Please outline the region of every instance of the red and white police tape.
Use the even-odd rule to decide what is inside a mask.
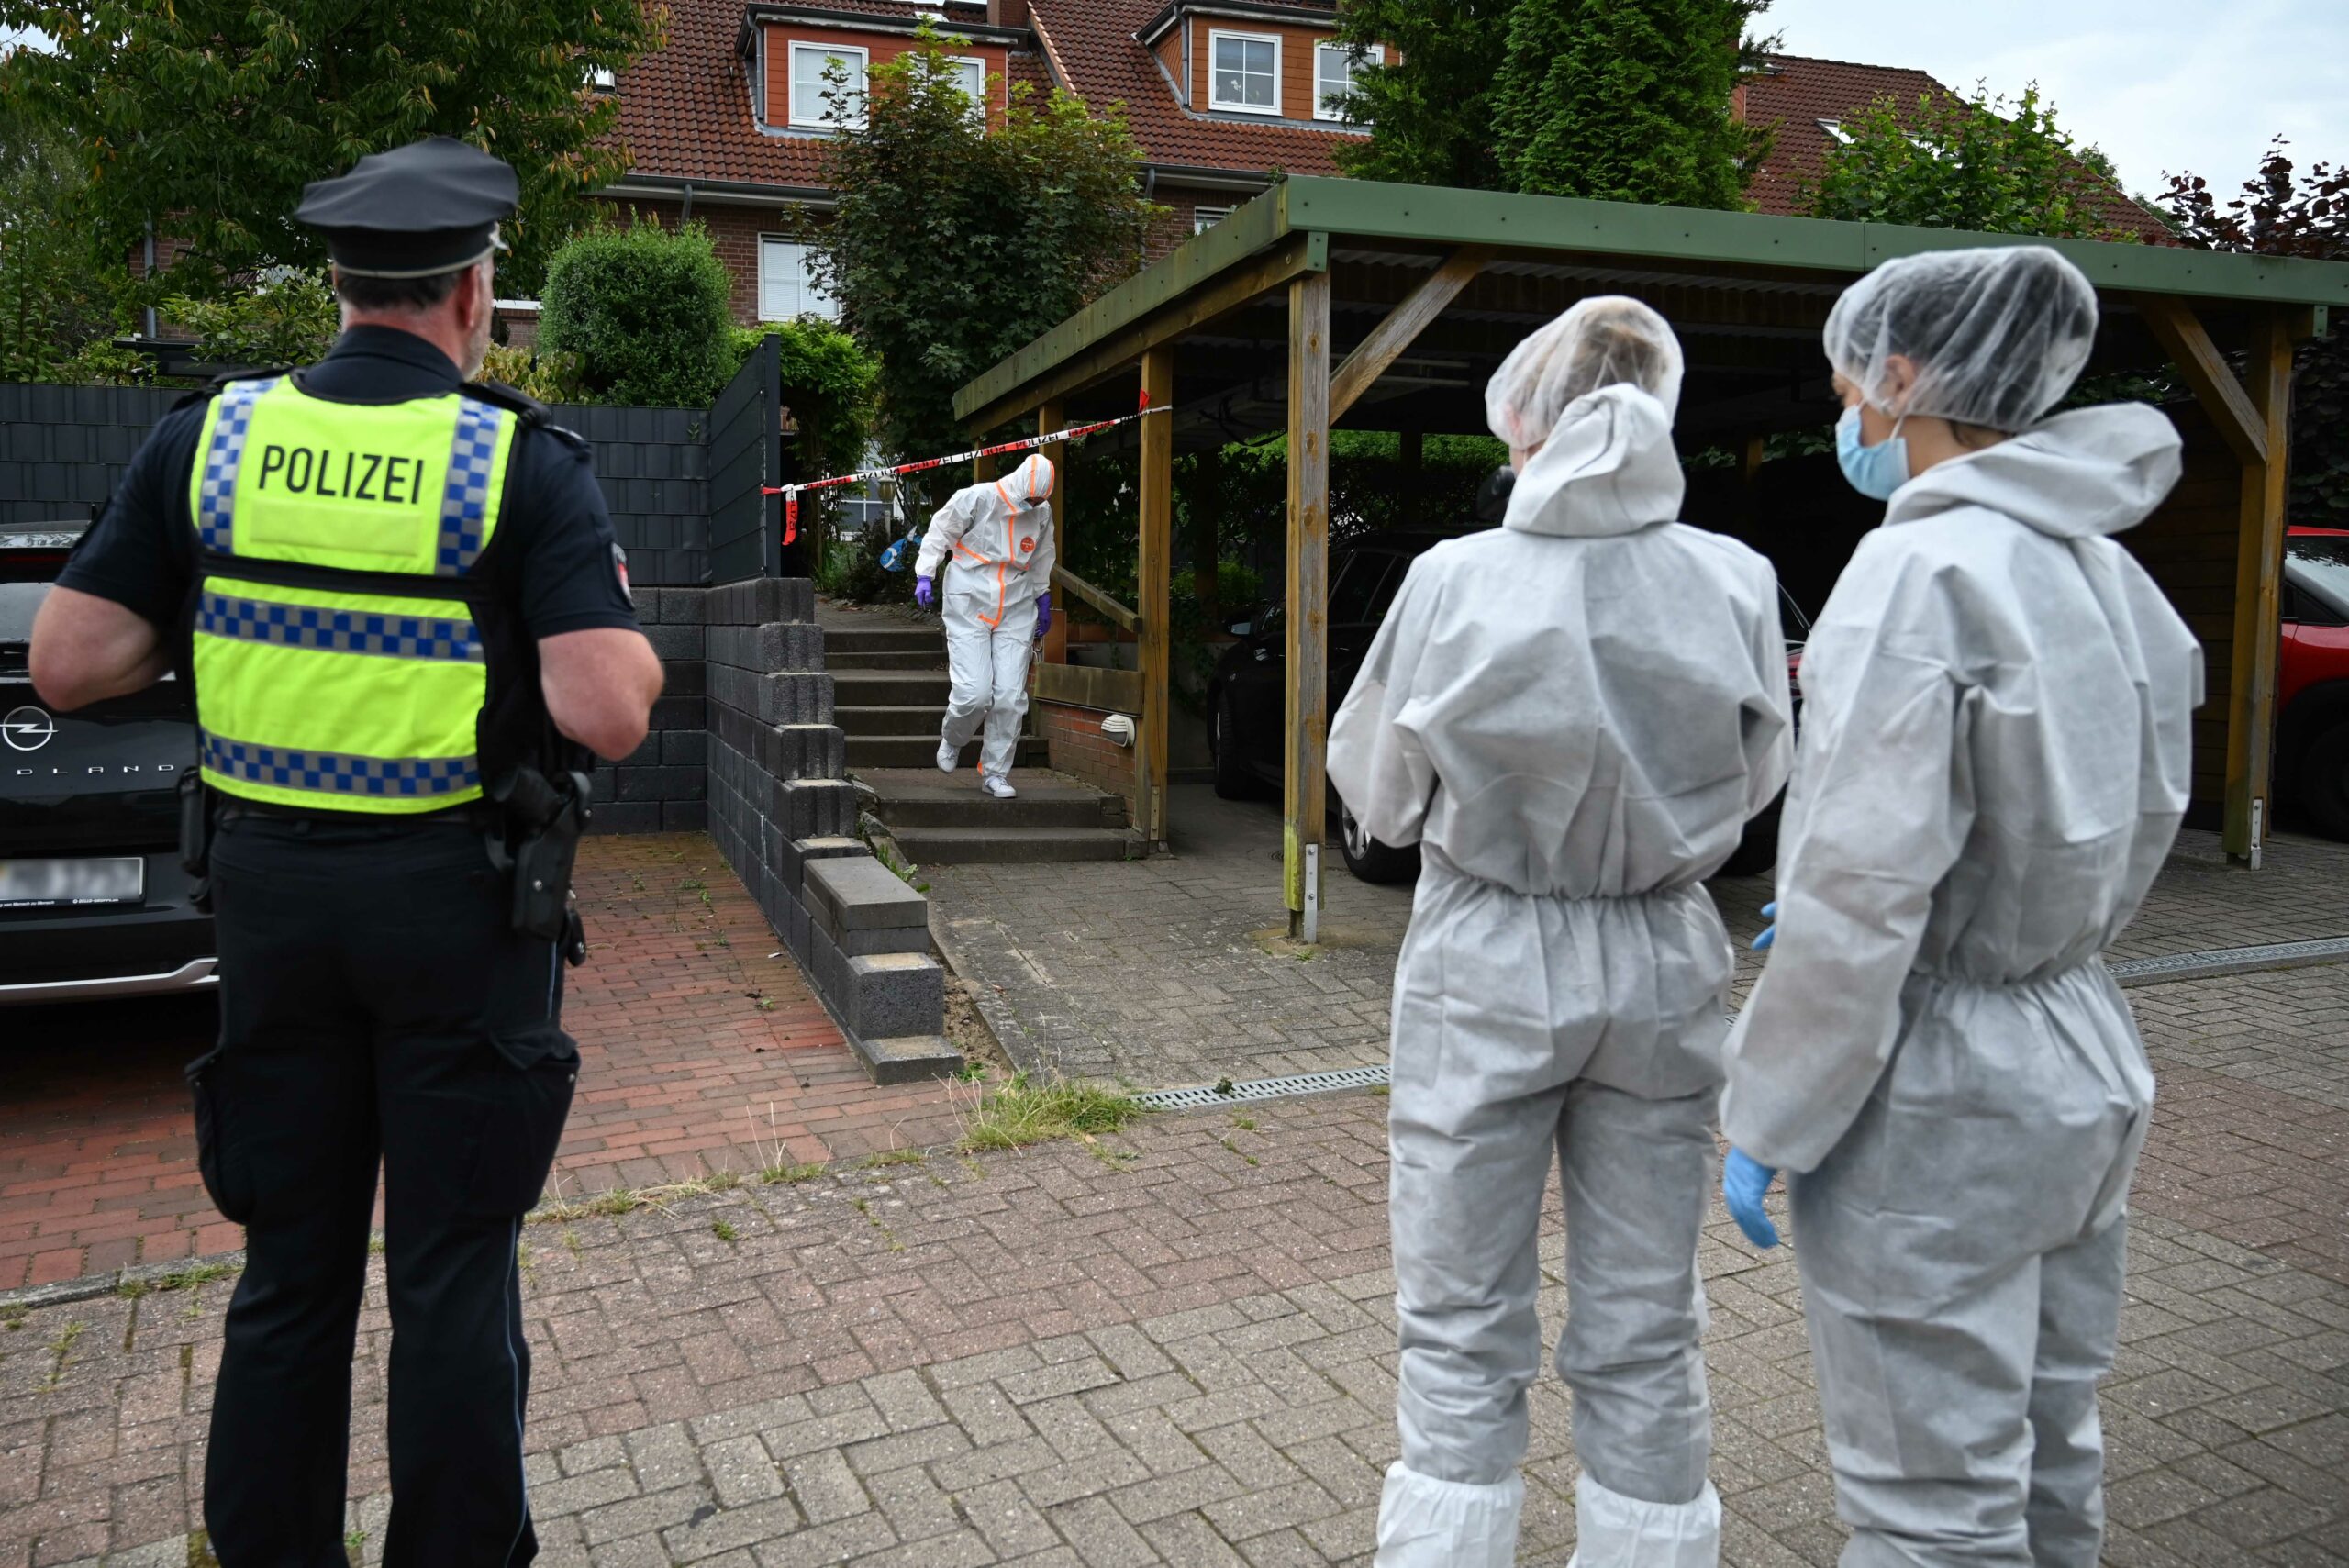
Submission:
[[[800,494],[881,478],[923,472],[987,457],[1035,450],[1042,447],[1080,440],[1097,433],[1130,423],[1152,414],[1172,412],[1173,405],[1151,407],[1146,391],[1135,414],[959,453],[779,486],[762,486],[762,495],[785,497],[785,528],[783,542],[786,548],[795,542]]]

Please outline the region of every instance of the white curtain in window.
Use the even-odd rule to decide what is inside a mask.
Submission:
[[[1214,36],[1212,99],[1215,106],[1277,113],[1278,106],[1278,46],[1274,39],[1252,36],[1219,34]]]
[[[868,56],[864,50],[795,42],[791,47],[792,78],[790,114],[791,123],[797,126],[840,126],[859,130],[864,127],[863,102]],[[850,98],[843,114],[826,99],[828,69],[835,60],[846,68]]]
[[[837,320],[839,314],[838,302],[822,290],[807,270],[807,248],[799,243],[774,237],[761,237],[759,257],[759,318],[763,321],[787,320],[805,315]]]

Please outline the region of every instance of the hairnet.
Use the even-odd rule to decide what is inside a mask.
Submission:
[[[1491,379],[1486,394],[1489,427],[1496,436],[1520,451],[1546,443],[1565,408],[1576,399],[1608,385],[1631,384],[1654,396],[1670,414],[1675,407],[1685,369],[1682,350],[1667,322],[1649,306],[1627,296],[1610,295],[1585,299],[1520,343]]]
[[[2067,393],[2090,355],[2099,317],[2094,288],[2076,266],[2049,247],[2031,246],[1935,251],[1889,261],[1846,290],[1831,310],[1824,333],[1826,353],[1836,373],[1855,385],[1869,403],[1889,413],[1935,417],[2014,433],[2033,425]],[[1891,355],[1903,355],[1918,365],[1918,378],[1904,406],[1889,408],[1885,389],[1885,363]]]

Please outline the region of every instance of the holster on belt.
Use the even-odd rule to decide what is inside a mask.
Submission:
[[[177,782],[179,817],[179,848],[182,869],[191,877],[190,903],[200,911],[210,914],[213,905],[209,879],[209,863],[214,830],[211,794],[203,782],[200,767],[192,766],[183,771]]]
[[[511,875],[513,929],[524,935],[558,943],[565,960],[574,967],[584,962],[586,955],[583,924],[577,912],[573,880],[579,843],[589,819],[590,782],[583,772],[565,773],[553,781],[533,768],[518,768],[492,796],[503,809],[503,820],[490,834],[492,860]]]

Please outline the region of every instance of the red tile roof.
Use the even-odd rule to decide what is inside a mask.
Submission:
[[[806,189],[819,183],[821,138],[764,134],[753,123],[746,69],[735,52],[746,0],[670,0],[670,42],[620,75],[620,130],[638,176],[652,181],[696,180]],[[1011,78],[1047,86],[1046,68],[1097,109],[1120,102],[1145,155],[1155,164],[1261,174],[1276,166],[1296,173],[1333,174],[1336,150],[1353,136],[1342,130],[1197,116],[1184,109],[1152,55],[1132,36],[1163,9],[1166,0],[1030,0],[1039,52],[1014,52]],[[1750,189],[1761,211],[1799,214],[1804,184],[1817,175],[1829,137],[1818,122],[1843,118],[1887,96],[1902,103],[1949,91],[1924,72],[1777,55],[1771,72],[1745,88],[1746,118],[1776,128],[1776,147]],[[938,12],[899,0],[819,0],[825,9],[863,12],[904,22]],[[2151,240],[2167,237],[2157,218],[2117,195],[2109,211],[2115,223]],[[1334,12],[1333,0],[1285,0],[1296,9]],[[947,23],[983,21],[977,7],[955,6]]]

